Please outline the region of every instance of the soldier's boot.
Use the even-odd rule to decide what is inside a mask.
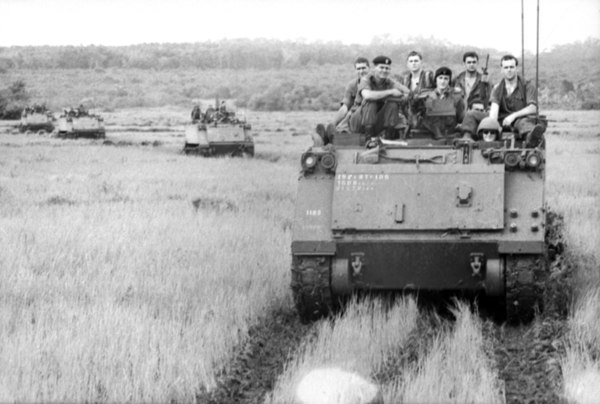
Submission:
[[[336,133],[337,133],[335,125],[333,123],[329,123],[326,128],[325,131],[325,144],[333,143],[333,139],[334,139]]]
[[[432,131],[433,135],[433,139],[435,140],[439,140],[444,138],[444,136],[442,132],[439,127],[434,127]]]
[[[369,148],[375,147],[378,142],[374,127],[370,125],[365,126],[366,147]]]
[[[385,138],[389,140],[394,140],[398,139],[398,133],[394,127],[389,127],[385,128]]]
[[[318,124],[316,127],[316,133],[312,134],[313,144],[316,147],[322,147],[325,143],[325,128],[323,124]]]
[[[526,139],[526,146],[529,148],[533,148],[537,147],[542,143],[544,130],[543,126],[538,124],[539,125],[535,125],[533,129],[527,134]]]

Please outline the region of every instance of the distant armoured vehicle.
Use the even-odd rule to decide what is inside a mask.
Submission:
[[[31,133],[44,134],[52,132],[54,129],[54,117],[50,111],[48,111],[44,105],[35,104],[32,106],[24,109],[21,115],[21,119],[18,130],[22,133]]]
[[[452,291],[483,296],[495,303],[495,307],[510,322],[529,321],[541,303],[542,290],[547,272],[545,237],[545,154],[543,141],[536,147],[528,147],[510,135],[488,141],[436,140],[417,134],[412,138],[401,141],[380,140],[367,142],[363,134],[336,134],[331,144],[309,148],[302,156],[292,235],[292,288],[297,309],[303,319],[308,320],[327,314],[356,291]]]
[[[58,137],[71,138],[106,138],[105,133],[104,120],[101,116],[94,114],[90,114],[85,108],[81,107],[64,109],[63,112],[58,119],[57,134]]]
[[[204,156],[254,156],[254,142],[250,133],[251,125],[237,118],[234,112],[228,112],[224,102],[219,105],[217,100],[215,107],[209,107],[204,114],[202,113],[199,106],[195,106],[192,112],[192,123],[185,128],[185,143],[183,152],[187,154],[196,154]]]

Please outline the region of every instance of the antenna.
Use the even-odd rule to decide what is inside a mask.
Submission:
[[[538,100],[539,86],[539,0],[537,0],[537,11],[536,34],[536,82],[535,86],[536,90],[535,94],[536,102],[536,123],[539,123],[539,104]]]
[[[521,0],[521,18],[522,38],[522,53],[521,57],[522,71],[522,78],[525,79],[525,62],[524,41],[524,37],[525,33],[524,28],[524,0]]]

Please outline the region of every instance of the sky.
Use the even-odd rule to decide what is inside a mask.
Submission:
[[[521,52],[521,0],[209,0],[0,0],[0,46],[55,45],[98,45],[117,46],[144,43],[188,43],[240,38],[261,38],[313,42],[339,41],[346,44],[368,44],[376,37],[405,41],[417,37],[432,38],[458,45],[485,47],[516,53]],[[540,51],[550,50],[553,46],[600,37],[600,0],[540,0]],[[536,48],[536,16],[537,0],[523,0],[525,12],[525,50],[534,52]]]

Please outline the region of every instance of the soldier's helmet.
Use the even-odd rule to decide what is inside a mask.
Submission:
[[[485,141],[494,141],[498,139],[500,134],[500,126],[496,119],[489,117],[485,117],[480,123],[478,127],[477,132],[478,137]]]

